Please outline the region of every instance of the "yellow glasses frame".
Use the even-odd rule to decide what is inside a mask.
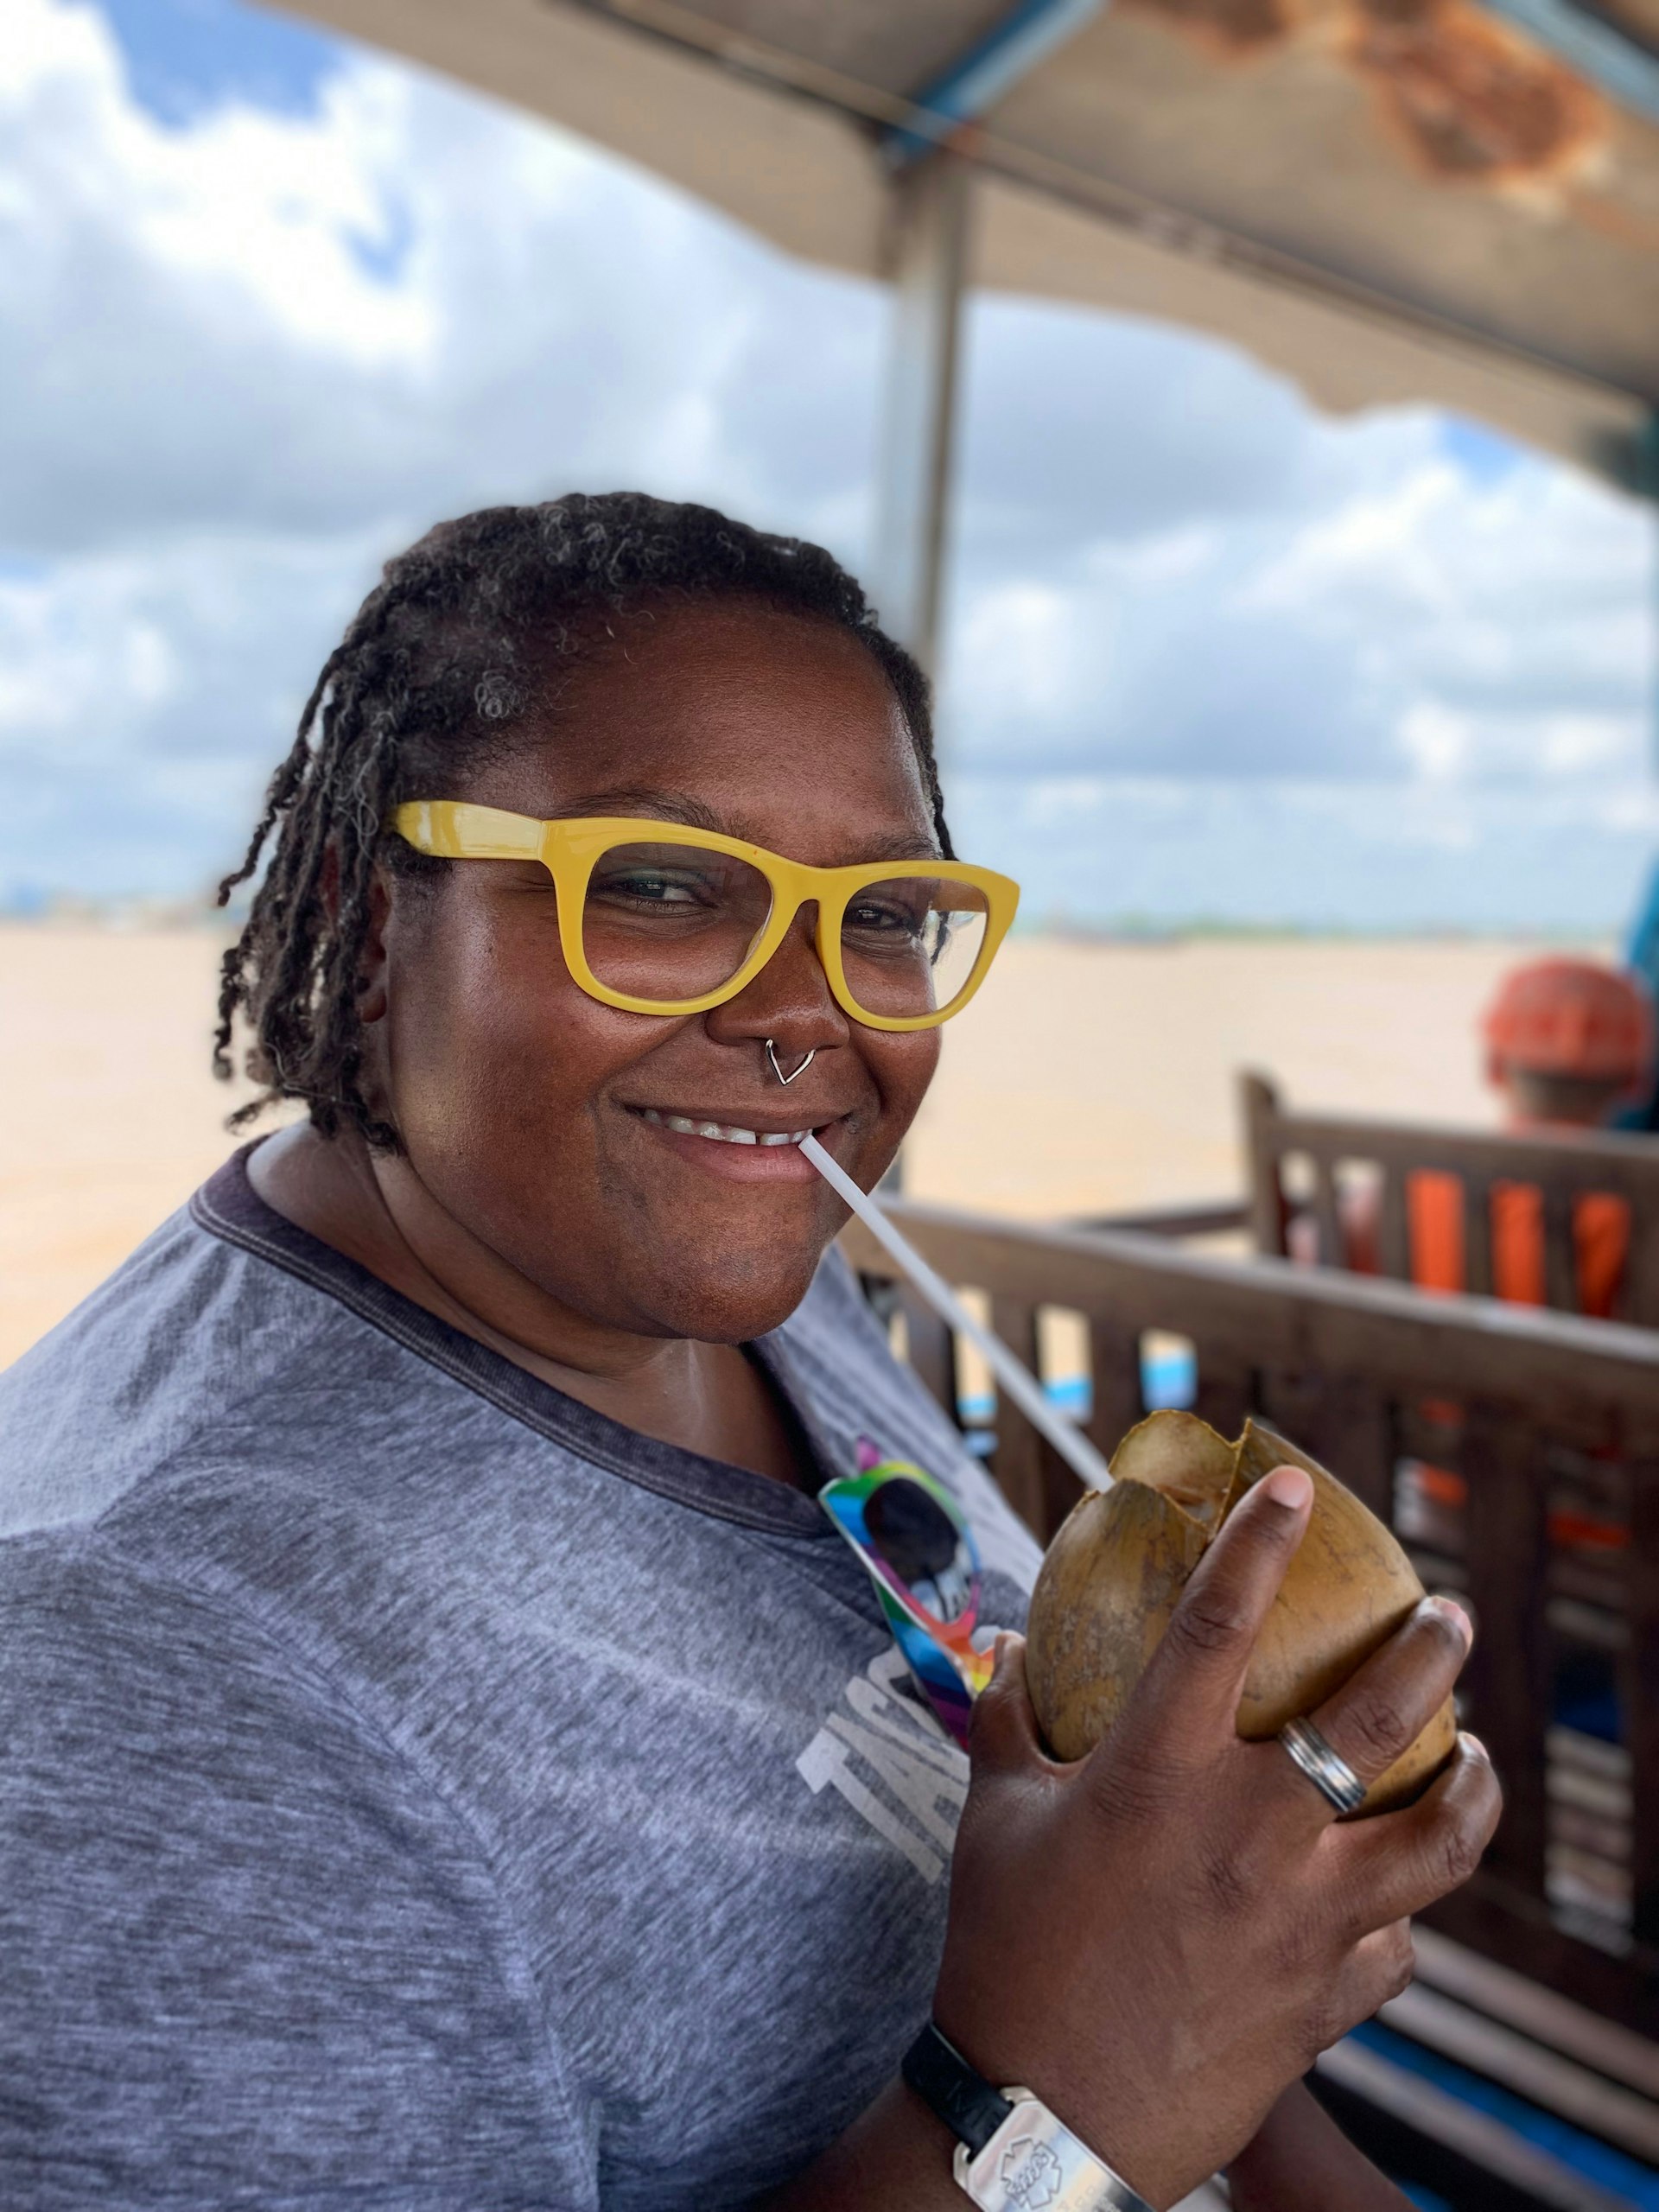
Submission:
[[[844,1011],[863,1027],[903,1033],[936,1027],[961,1010],[973,996],[1014,918],[1020,893],[1015,881],[989,869],[954,862],[871,862],[825,869],[800,863],[747,842],[672,823],[639,817],[568,817],[544,821],[468,802],[408,802],[394,810],[389,826],[422,853],[447,859],[532,860],[546,867],[555,883],[562,952],[572,978],[592,999],[623,1010],[661,1016],[705,1012],[737,996],[777,951],[803,904],[817,903],[816,948],[833,995]],[[772,896],[770,914],[741,968],[723,986],[698,996],[677,1001],[648,999],[614,990],[594,976],[583,950],[582,922],[588,880],[596,860],[619,843],[664,843],[721,853],[747,862],[766,879]],[[871,884],[907,873],[937,874],[980,890],[988,904],[985,937],[967,981],[946,1007],[919,1015],[882,1016],[864,1010],[849,990],[842,961],[841,924],[849,899]]]

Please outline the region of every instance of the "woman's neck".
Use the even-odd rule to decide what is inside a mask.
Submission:
[[[353,1131],[328,1140],[304,1122],[281,1131],[253,1151],[248,1170],[257,1194],[284,1217],[352,1259],[409,1300],[569,1396],[646,1435],[798,1485],[814,1479],[806,1452],[761,1370],[737,1346],[632,1333],[608,1326],[563,1305],[461,1230],[437,1205],[404,1160],[374,1155]]]

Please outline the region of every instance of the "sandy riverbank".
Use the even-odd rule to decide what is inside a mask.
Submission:
[[[943,1071],[906,1156],[909,1188],[925,1198],[1034,1218],[1230,1192],[1238,1188],[1232,1074],[1246,1064],[1273,1072],[1297,1102],[1422,1118],[1489,1120],[1472,1027],[1498,975],[1527,949],[1509,944],[1207,940],[1141,946],[1029,940],[1011,942],[976,1005],[947,1032]],[[5,1039],[5,1077],[0,1086],[0,1365],[16,1357],[86,1294],[211,1170],[234,1141],[221,1127],[232,1101],[206,1066],[219,944],[212,932],[0,925],[0,1036]]]

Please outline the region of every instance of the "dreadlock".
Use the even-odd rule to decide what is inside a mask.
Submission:
[[[231,1118],[235,1128],[280,1097],[306,1099],[313,1124],[330,1136],[348,1122],[377,1147],[397,1149],[397,1133],[372,1112],[361,1092],[360,971],[376,862],[401,877],[441,875],[451,864],[419,855],[385,825],[404,800],[463,796],[469,772],[504,750],[537,700],[537,669],[549,656],[577,652],[595,614],[625,612],[649,598],[743,596],[841,626],[872,654],[896,696],[914,746],[943,852],[950,855],[934,756],[928,683],[913,658],[880,629],[859,584],[823,550],[803,541],[763,533],[703,506],[615,493],[481,511],[438,526],[390,563],[320,673],[239,867],[219,884],[219,905],[257,873],[269,841],[272,850],[239,938],[223,957],[213,1065],[220,1079],[232,1077],[232,1028],[239,1012],[253,1033],[246,1068],[264,1093]]]

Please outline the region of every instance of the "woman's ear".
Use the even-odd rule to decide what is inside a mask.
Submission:
[[[367,923],[359,965],[358,1011],[359,1020],[365,1027],[383,1020],[387,1014],[389,1001],[386,935],[391,904],[391,887],[382,869],[376,866],[369,885]]]
[[[366,1026],[385,1020],[388,1004],[387,986],[386,926],[391,910],[391,891],[383,868],[376,864],[369,884],[367,923],[359,961],[357,1010],[359,1020]],[[338,848],[331,839],[325,851],[319,881],[319,894],[331,926],[338,923],[340,898],[340,870]]]

